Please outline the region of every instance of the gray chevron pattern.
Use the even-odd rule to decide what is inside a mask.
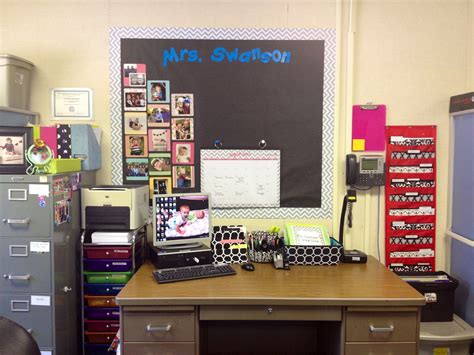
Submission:
[[[336,48],[336,29],[288,29],[282,28],[260,29],[200,28],[164,28],[112,27],[109,32],[110,103],[111,119],[111,150],[112,184],[122,184],[122,137],[121,96],[121,61],[120,40],[124,38],[131,38],[190,39],[205,39],[278,40],[325,40],[324,84],[323,103],[323,139],[321,208],[273,208],[251,209],[214,209],[214,216],[218,218],[286,218],[290,219],[299,218],[332,218],[333,172],[334,117]]]

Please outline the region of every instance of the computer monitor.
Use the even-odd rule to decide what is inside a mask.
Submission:
[[[169,248],[182,248],[199,247],[204,242],[210,243],[211,223],[209,194],[201,193],[188,194],[156,195],[153,196],[153,225],[154,235],[153,242],[154,246],[164,249]]]

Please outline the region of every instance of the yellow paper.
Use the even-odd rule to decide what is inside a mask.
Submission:
[[[450,353],[450,348],[434,348],[433,355],[449,355]]]
[[[355,151],[365,151],[365,139],[353,139],[352,144],[352,150]]]

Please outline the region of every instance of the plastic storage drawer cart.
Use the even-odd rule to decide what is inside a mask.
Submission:
[[[143,262],[145,254],[144,250],[146,227],[131,232],[133,236],[131,243],[111,244],[91,244],[91,231],[85,231],[82,236],[82,258],[83,294],[83,331],[84,353],[88,355],[108,355],[113,354],[108,349],[119,329],[120,319],[119,308],[115,301],[115,297],[130,279]]]

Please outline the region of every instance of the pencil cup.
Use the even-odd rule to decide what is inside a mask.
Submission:
[[[262,231],[256,231],[248,234],[247,239],[248,249],[248,253],[249,259],[253,262],[264,263],[268,263],[273,262],[274,249],[271,242],[279,237],[278,233],[270,233]]]

